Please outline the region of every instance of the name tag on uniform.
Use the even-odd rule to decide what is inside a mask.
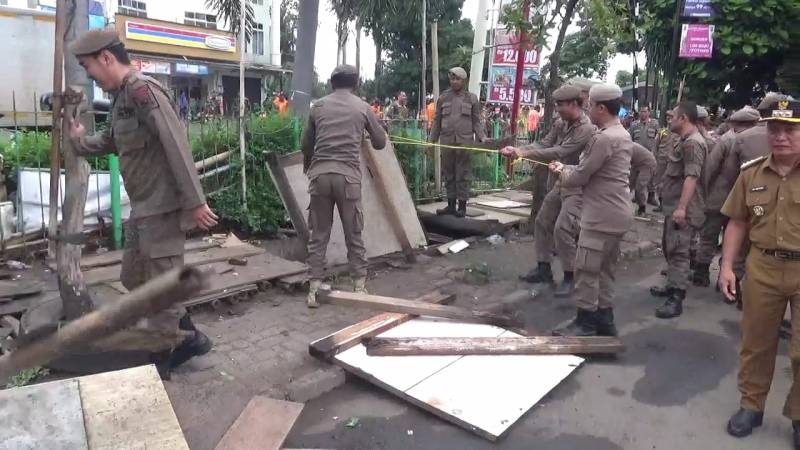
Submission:
[[[758,186],[750,189],[750,192],[762,192],[767,190],[767,186]]]

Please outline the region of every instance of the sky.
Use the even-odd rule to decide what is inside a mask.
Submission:
[[[319,21],[315,54],[315,67],[321,80],[327,80],[336,65],[337,42],[336,33],[336,18],[331,9],[329,0],[320,0]],[[366,80],[373,78],[375,63],[375,47],[371,37],[364,35],[361,40],[361,63],[360,72]],[[632,71],[633,60],[631,56],[619,54],[610,60],[606,81],[613,82],[619,70]],[[462,10],[462,17],[471,20],[474,25],[478,11],[478,0],[465,0]],[[355,65],[355,33],[353,29],[347,43],[347,63]],[[545,61],[551,51],[545,48],[542,52],[542,60]],[[493,3],[499,4],[499,1],[487,0],[490,9]],[[555,36],[551,36],[550,47],[555,41]],[[568,32],[576,31],[568,28]],[[471,47],[471,42],[465,44]]]

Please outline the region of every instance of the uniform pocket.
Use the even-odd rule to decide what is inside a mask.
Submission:
[[[585,236],[579,236],[578,246],[576,254],[575,268],[589,272],[600,272],[604,259],[604,240]]]
[[[665,175],[671,177],[682,177],[684,173],[684,169],[682,160],[674,161],[671,159],[669,159],[665,171]]]
[[[462,104],[461,107],[461,115],[469,116],[472,112],[472,105],[470,104]]]
[[[447,116],[451,115],[452,111],[452,109],[451,105],[443,105],[442,108],[442,116]]]
[[[135,117],[118,120],[113,126],[115,144],[120,150],[131,149],[139,149],[145,147],[146,143],[146,132]]]
[[[359,200],[361,197],[361,183],[349,183],[349,181],[345,187],[345,196],[346,200]]]
[[[770,194],[764,190],[760,192],[747,192],[745,196],[745,201],[747,206],[750,207],[761,205],[762,206],[768,204],[770,199]],[[798,191],[793,193],[794,202],[800,203],[800,191]]]

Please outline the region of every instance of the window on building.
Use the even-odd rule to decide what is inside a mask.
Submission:
[[[263,5],[263,0],[250,0],[252,4],[259,5]]]
[[[119,13],[124,15],[140,17],[147,17],[146,4],[144,1],[130,0],[118,0],[119,9]]]
[[[255,55],[264,55],[264,32],[263,25],[259,23],[254,23],[253,27],[252,40],[252,53]]]
[[[212,14],[190,12],[186,12],[185,15],[184,24],[189,25],[205,28],[213,29],[217,29],[217,16]]]

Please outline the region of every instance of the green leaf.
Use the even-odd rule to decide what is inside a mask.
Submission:
[[[742,48],[743,52],[747,55],[751,55],[754,53],[754,49],[752,45],[748,44],[745,44]]]
[[[725,55],[730,55],[731,53],[731,48],[726,46],[720,48],[721,53]]]

